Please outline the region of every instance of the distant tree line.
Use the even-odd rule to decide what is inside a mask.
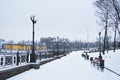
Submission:
[[[35,46],[40,45],[44,47],[46,47],[47,51],[50,52],[56,51],[59,50],[65,52],[67,52],[69,49],[69,51],[73,51],[84,50],[86,47],[86,42],[80,40],[72,41],[67,40],[69,39],[63,38],[58,38],[52,37],[48,37],[46,38],[40,38],[40,41],[35,41]],[[28,40],[27,41],[23,40],[19,41],[16,43],[13,41],[15,40],[4,41],[6,40],[2,39],[1,38],[0,43],[4,42],[6,44],[12,44],[10,45],[14,44],[19,44],[24,46],[25,45],[32,45],[32,41]],[[99,47],[99,42],[98,37],[96,41],[97,42],[87,42],[87,48],[89,49],[93,48],[94,49],[98,49]],[[113,45],[114,47],[114,43],[115,42],[111,41],[111,37],[108,37],[108,43],[105,45],[108,45],[104,48],[108,49],[106,48],[112,49]],[[116,48],[120,48],[120,42],[116,42]],[[102,37],[101,44],[103,47],[104,43],[104,37]],[[0,44],[1,46],[2,49],[2,44]]]

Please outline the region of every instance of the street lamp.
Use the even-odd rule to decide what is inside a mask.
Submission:
[[[99,58],[102,59],[101,52],[101,32],[99,32]]]
[[[34,16],[30,17],[30,18],[33,24],[33,35],[32,40],[33,38],[32,43],[32,52],[30,56],[30,62],[36,62],[35,58],[35,54],[34,43],[34,33],[35,35],[34,30],[34,24],[38,21],[35,20],[35,16]]]
[[[56,40],[57,44],[56,42],[57,47],[56,45],[57,51],[57,57],[59,57],[59,46],[58,48],[59,44],[59,37],[57,37],[57,42]]]
[[[64,53],[62,54],[65,54],[66,50],[66,46],[65,48],[66,43],[65,38],[63,42],[64,49]]]
[[[86,41],[86,55],[89,55],[87,54],[88,50],[88,43]]]
[[[55,48],[55,40],[53,40],[52,43],[52,57],[54,57],[55,51],[54,46]]]

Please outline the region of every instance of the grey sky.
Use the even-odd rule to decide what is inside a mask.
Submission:
[[[95,42],[97,35],[98,37],[98,26],[96,23],[96,16],[94,15],[93,0],[0,0],[0,38],[2,38],[6,40],[13,40],[17,41],[24,40],[32,40],[32,23],[30,20],[30,16],[35,15],[37,20],[37,24],[35,26],[35,40],[39,40],[42,37],[57,37],[57,36],[62,37],[69,38],[67,39],[73,40],[78,39],[76,40],[81,40],[85,41],[86,39],[87,33],[87,27],[88,29],[88,40],[92,41],[94,40]]]

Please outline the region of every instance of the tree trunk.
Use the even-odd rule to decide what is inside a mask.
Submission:
[[[106,24],[105,31],[104,40],[103,51],[103,56],[105,53],[106,42],[107,32],[107,26]]]
[[[108,40],[108,35],[106,40],[106,44],[107,54],[108,52],[109,45]]]
[[[107,44],[107,54],[109,50],[109,40],[107,35],[107,42],[106,40]]]
[[[103,52],[103,56],[105,54],[106,42],[107,34],[108,22],[108,12],[104,15],[106,15],[105,18],[105,34],[104,39]]]
[[[113,52],[115,52],[116,46],[116,35],[117,25],[116,23],[115,29],[114,38],[114,42],[113,46],[114,46]]]

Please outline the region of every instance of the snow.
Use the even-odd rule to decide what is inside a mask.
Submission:
[[[102,72],[99,70],[98,70],[90,64],[90,61],[86,60],[82,57],[81,58],[82,51],[76,51],[78,52],[73,52],[69,55],[60,59],[58,59],[49,63],[46,64],[40,67],[41,68],[37,70],[33,69],[30,70],[20,74],[8,79],[9,80],[35,80],[33,79],[38,80],[120,80],[120,76],[117,75],[105,69],[104,68],[104,72]],[[118,59],[114,59],[118,61],[119,58],[118,56],[115,56],[111,54],[111,55],[106,54],[104,57],[107,57],[105,63],[107,67],[114,69],[113,67],[117,67],[115,68],[119,69],[119,66],[110,66],[113,64],[111,64],[112,62],[111,62],[107,64],[106,62],[110,62],[108,61],[114,57],[111,56],[117,57]],[[98,56],[98,53],[91,53],[90,56]],[[108,58],[111,57],[110,59]],[[119,62],[118,64],[120,65]],[[118,50],[117,52],[119,52]],[[116,61],[112,61],[114,62]]]
[[[110,50],[108,54],[107,51],[105,55],[103,55],[103,59],[105,60],[105,67],[109,68],[114,71],[120,74],[120,68],[119,70],[120,66],[119,62],[120,60],[120,50],[116,50],[116,52],[113,52],[111,49],[111,52]],[[99,53],[97,51],[96,53],[92,54],[94,53],[88,55],[93,56],[94,56],[94,57],[99,55]]]

